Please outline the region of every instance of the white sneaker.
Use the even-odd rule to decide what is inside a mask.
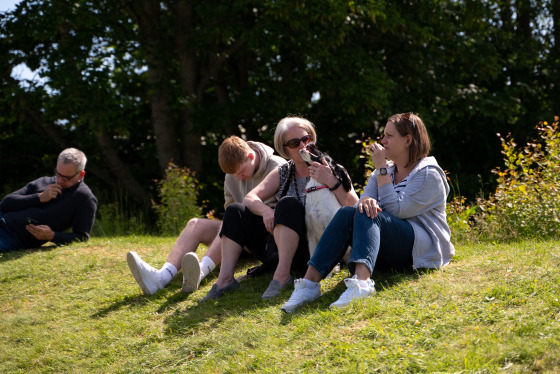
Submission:
[[[194,252],[189,252],[184,255],[181,264],[181,269],[183,276],[183,280],[181,292],[186,293],[192,292],[198,289],[201,281],[201,271],[200,264],[196,255]]]
[[[352,301],[369,296],[376,293],[374,285],[375,284],[372,279],[364,280],[359,280],[355,274],[352,278],[347,278],[344,280],[347,290],[340,296],[338,300],[330,305],[330,309],[339,308],[349,305]]]
[[[304,279],[298,279],[294,281],[294,290],[290,298],[282,307],[282,311],[287,313],[291,313],[304,304],[312,301],[321,296],[321,291],[320,286],[318,283],[314,285],[311,282]]]
[[[127,253],[127,262],[130,270],[136,281],[145,295],[152,295],[162,288],[163,288],[160,284],[160,277],[157,270],[148,264],[139,257],[136,252],[131,251]]]

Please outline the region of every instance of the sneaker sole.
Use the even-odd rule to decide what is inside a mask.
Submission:
[[[193,252],[188,252],[183,258],[181,264],[181,268],[183,275],[183,280],[181,292],[185,293],[189,293],[194,291],[198,289],[200,284],[200,267],[199,263],[198,258]]]
[[[356,303],[367,298],[375,295],[376,293],[376,291],[374,289],[373,291],[368,294],[369,295],[364,296],[354,299],[350,300],[348,303],[344,304],[338,304],[332,303],[329,307],[330,310],[341,309],[347,307],[352,304],[355,303]]]
[[[138,284],[142,290],[145,295],[151,295],[155,293],[150,291],[143,281],[138,268],[137,264],[137,260],[141,260],[140,259],[136,252],[127,252],[127,263],[130,270],[133,276]]]
[[[323,295],[321,293],[313,298],[304,302],[303,302],[300,304],[291,308],[292,309],[285,309],[283,306],[281,309],[284,313],[288,313],[288,314],[292,313],[296,310],[313,301]]]

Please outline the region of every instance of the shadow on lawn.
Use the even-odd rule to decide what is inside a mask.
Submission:
[[[45,252],[50,251],[59,247],[59,246],[52,244],[53,245],[48,245],[37,248],[19,250],[6,252],[0,252],[0,262],[5,262],[15,260],[27,255],[38,252]]]
[[[103,318],[111,313],[124,308],[131,308],[152,303],[162,303],[155,312],[163,313],[170,309],[174,309],[177,304],[190,300],[191,306],[187,308],[187,311],[200,309],[205,310],[205,303],[199,305],[198,302],[210,290],[210,286],[214,284],[217,280],[219,268],[218,271],[211,272],[201,285],[202,290],[187,294],[181,292],[182,282],[182,274],[180,273],[165,287],[153,295],[144,295],[138,286],[137,289],[137,294],[126,296],[119,300],[91,315],[91,318]],[[242,281],[243,291],[254,279],[259,279],[255,284],[264,287],[259,296],[263,293],[272,277],[272,272],[269,277],[265,274],[256,278],[248,278]],[[256,265],[255,260],[242,258],[239,263],[240,268],[248,268],[252,265]],[[223,298],[218,300],[226,299],[233,295],[227,295]],[[212,313],[203,312],[207,316],[211,316]],[[184,314],[184,310],[177,313]],[[216,302],[211,300],[210,304]],[[267,279],[262,281],[263,277]]]
[[[335,287],[323,293],[321,297],[290,314],[283,313],[280,325],[289,325],[295,316],[308,315],[320,311],[324,311],[328,310],[330,305],[337,300],[346,289],[343,280],[345,276],[350,276],[349,271],[345,268],[340,280]],[[416,280],[424,275],[437,270],[433,269],[420,269],[406,273],[401,273],[390,271],[377,271],[374,275],[375,285],[377,296],[372,297],[383,297],[383,292],[387,289],[391,288],[401,283]]]
[[[113,303],[107,307],[99,310],[95,313],[91,315],[91,318],[103,318],[115,311],[117,311],[123,308],[131,308],[148,304],[159,300],[163,301],[162,305],[157,309],[157,313],[161,313],[174,305],[183,301],[189,297],[189,294],[184,294],[180,292],[180,290],[182,283],[182,278],[179,273],[179,276],[172,280],[168,286],[160,290],[155,295],[144,295],[138,286],[136,295],[130,295],[126,296],[120,300]]]
[[[205,296],[207,291],[198,297],[194,304],[177,311],[165,320],[168,326],[167,333],[174,335],[182,335],[200,328],[213,328],[218,326],[223,320],[237,315],[252,314],[260,309],[266,309],[273,306],[282,314],[281,325],[289,325],[294,316],[328,310],[330,304],[337,300],[346,289],[343,280],[349,274],[345,268],[338,276],[340,279],[335,287],[323,293],[321,297],[291,314],[282,313],[281,307],[289,298],[293,290],[293,287],[283,291],[281,297],[264,301],[260,297],[266,289],[272,277],[272,272],[253,278],[246,278],[240,281],[241,288],[223,296],[218,299],[197,303],[201,298]],[[381,297],[384,290],[395,286],[400,283],[418,279],[423,275],[434,270],[423,270],[408,273],[380,272],[375,274],[376,288]],[[214,284],[215,280],[208,282]]]

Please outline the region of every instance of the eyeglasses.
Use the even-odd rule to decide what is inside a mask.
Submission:
[[[60,178],[65,181],[67,182],[74,178],[76,176],[81,172],[79,171],[75,174],[72,176],[65,176],[60,174],[57,170],[58,169],[55,169],[53,170],[56,177]]]
[[[300,144],[300,142],[306,145],[310,142],[313,141],[313,136],[309,134],[301,138],[295,138],[288,141],[284,143],[284,146],[286,146],[292,149],[293,149],[297,148]]]

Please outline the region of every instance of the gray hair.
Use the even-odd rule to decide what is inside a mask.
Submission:
[[[315,127],[312,122],[304,118],[296,116],[288,116],[279,121],[276,128],[274,136],[274,146],[279,155],[286,159],[290,158],[285,151],[284,143],[290,139],[284,139],[285,135],[290,128],[294,127],[298,127],[303,129],[309,133],[313,138],[313,142],[317,142],[317,137]]]
[[[68,148],[63,150],[58,157],[58,161],[62,162],[65,164],[76,164],[76,172],[80,172],[84,170],[87,162],[87,158],[83,152],[75,148]]]

